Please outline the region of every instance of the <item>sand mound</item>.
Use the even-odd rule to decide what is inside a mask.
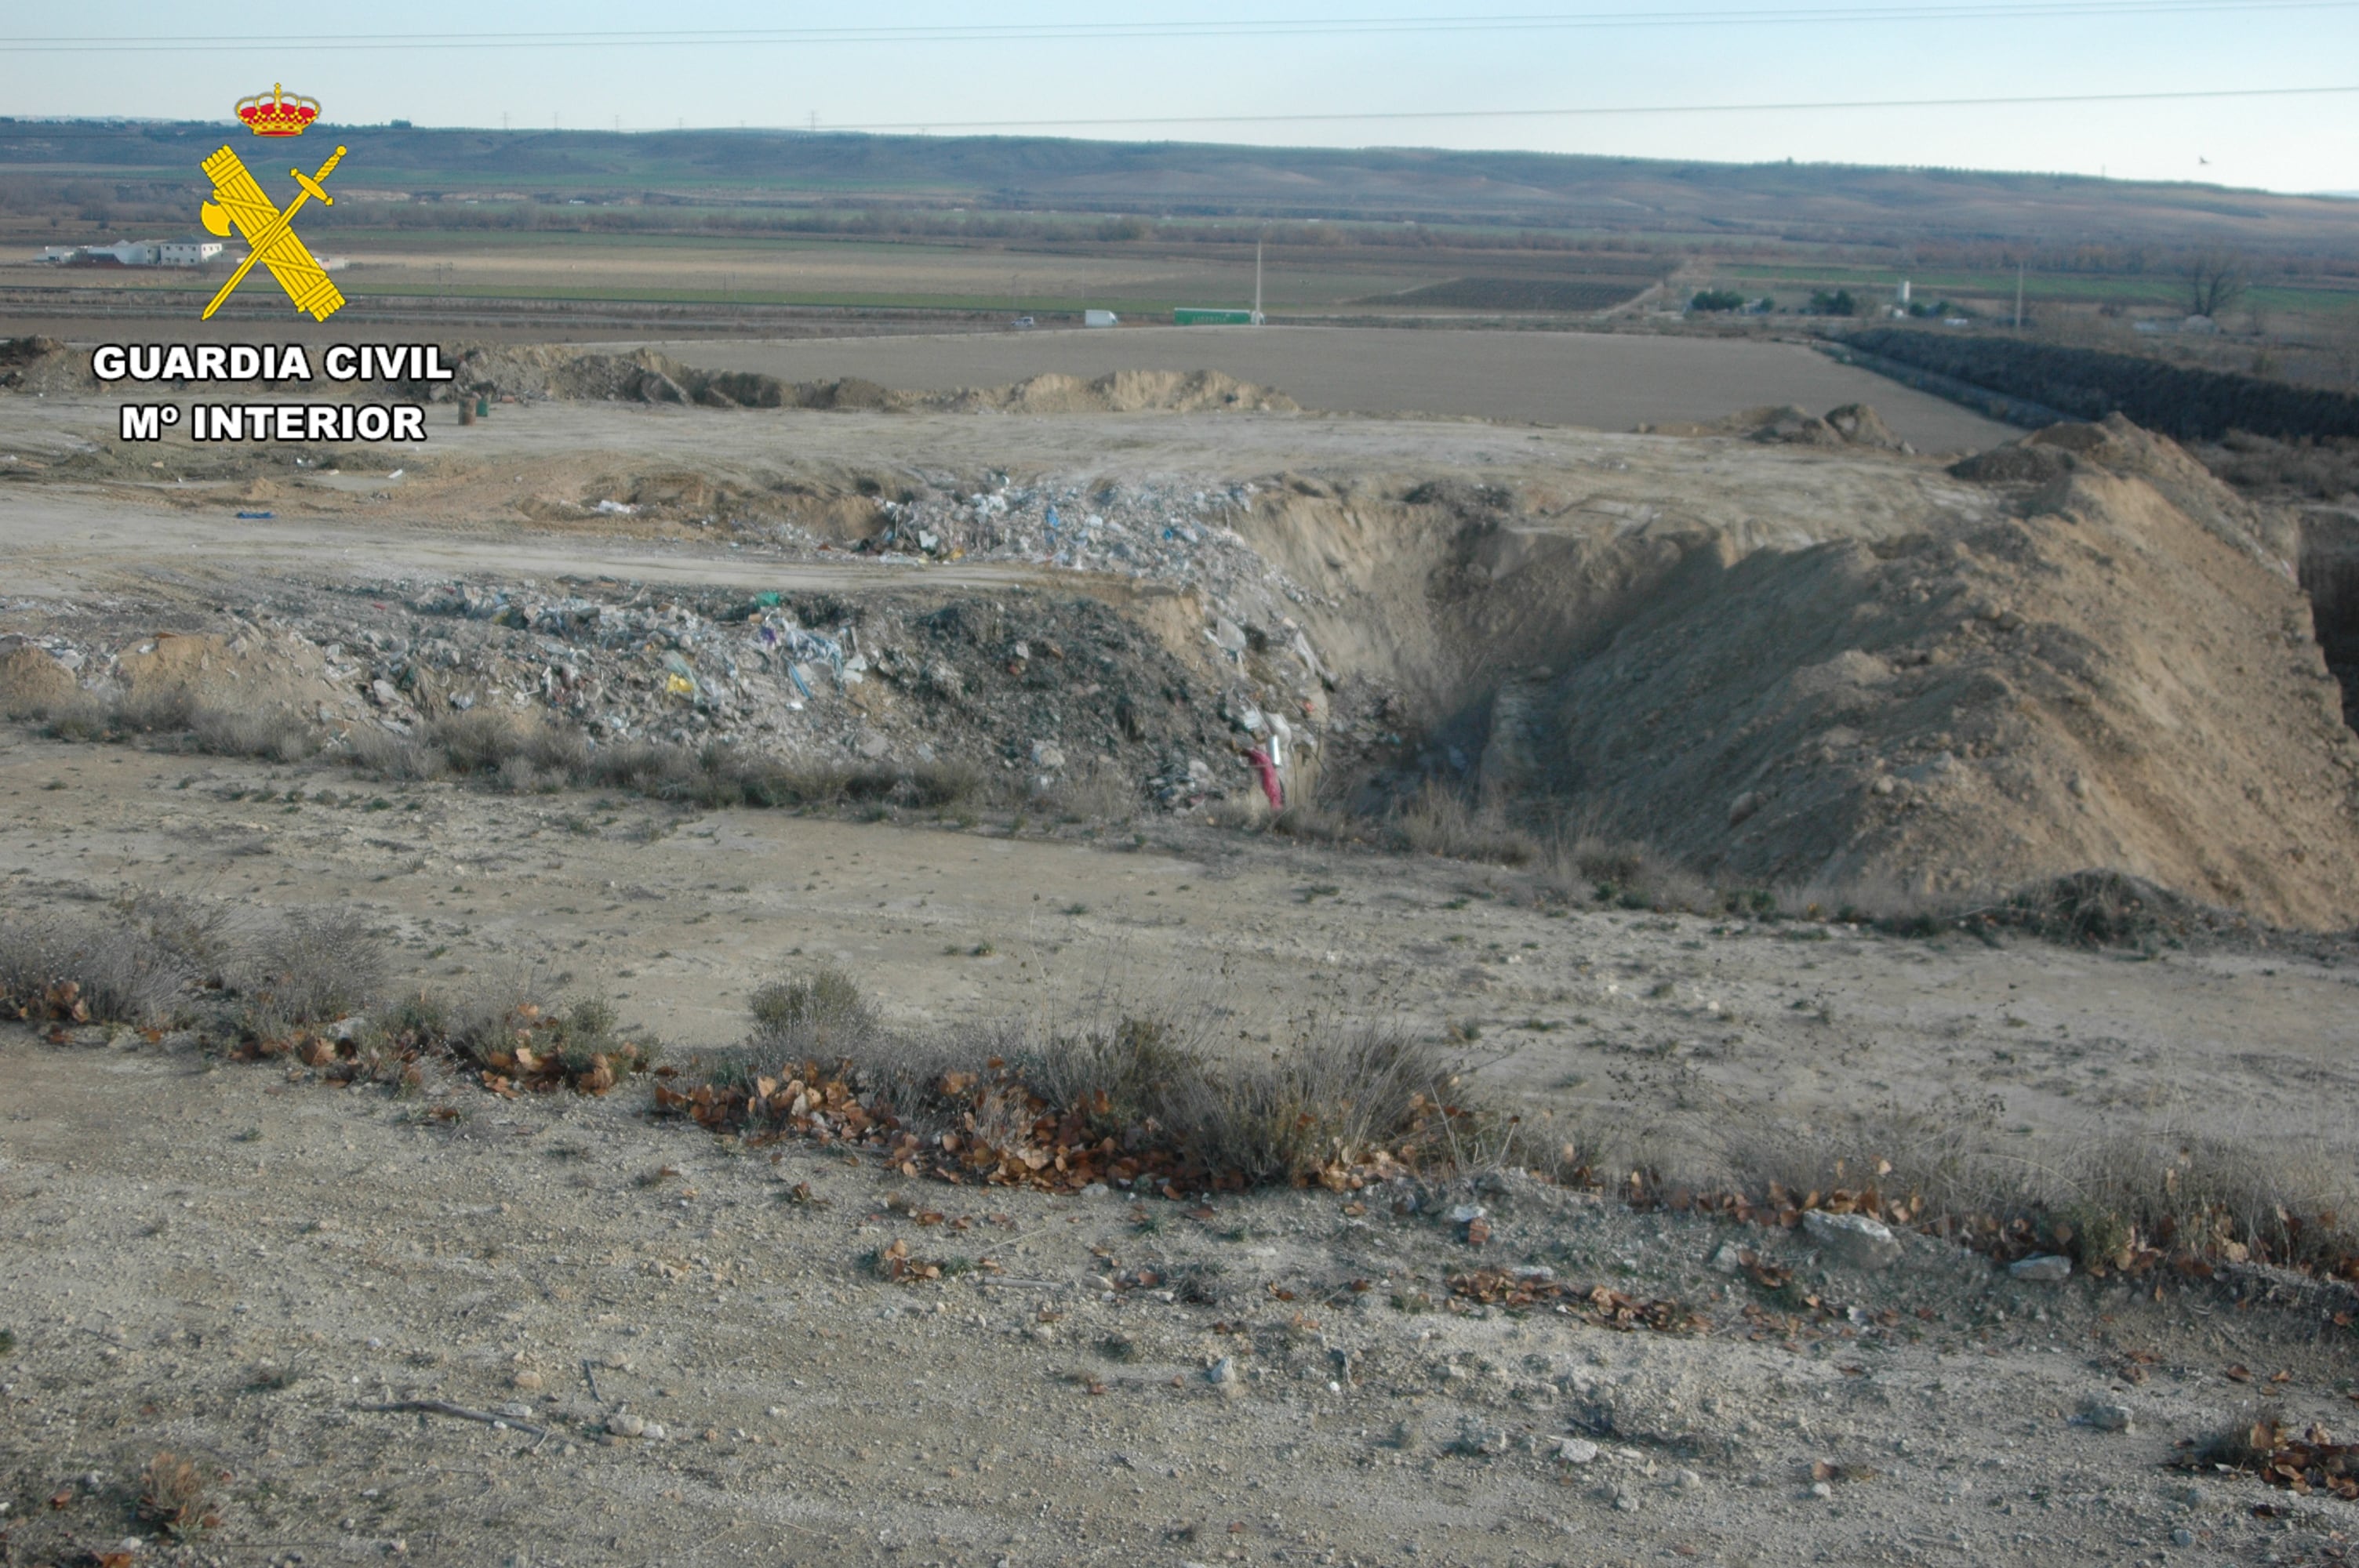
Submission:
[[[2043,456],[1960,465],[1968,476],[2026,470],[2005,518],[1876,543],[1842,541],[1788,553],[1700,549],[1600,652],[1559,680],[1541,703],[1559,733],[1559,785],[1608,829],[1639,836],[1712,872],[1785,882],[1888,883],[1950,892],[1981,892],[2102,866],[2287,925],[2327,927],[2359,921],[2359,750],[2314,637],[2309,605],[2265,540],[2268,522],[2211,480],[2175,447],[2120,421],[2059,428],[2009,450]]]
[[[626,355],[587,353],[561,347],[498,345],[461,350],[459,378],[439,395],[484,394],[528,399],[665,403],[720,408],[797,408],[886,411],[1007,412],[1039,415],[1221,410],[1291,411],[1299,406],[1282,394],[1214,372],[1122,371],[1087,381],[1059,373],[1043,374],[1005,386],[929,392],[899,391],[855,377],[795,384],[755,373],[705,371],[644,348]],[[438,388],[411,388],[413,395],[435,395]]]

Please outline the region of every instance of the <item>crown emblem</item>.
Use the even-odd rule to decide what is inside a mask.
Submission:
[[[321,107],[317,100],[303,96],[286,96],[281,84],[276,84],[268,96],[257,94],[237,101],[235,114],[258,136],[293,136],[301,135],[317,118]]]

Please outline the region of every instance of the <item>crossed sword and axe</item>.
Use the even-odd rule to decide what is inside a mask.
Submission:
[[[245,232],[250,252],[209,303],[200,318],[209,319],[227,300],[257,261],[264,261],[282,241],[292,240],[303,261],[316,270],[317,263],[290,232],[294,217],[313,196],[328,207],[334,202],[322,185],[348,150],[340,145],[312,176],[295,168],[289,173],[302,188],[288,205],[258,231]],[[225,206],[209,200],[201,205],[201,217],[207,231],[226,239],[232,231],[233,216]],[[257,189],[256,195],[265,205],[269,204]]]

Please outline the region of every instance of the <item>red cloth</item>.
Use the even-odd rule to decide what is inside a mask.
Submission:
[[[1273,810],[1282,810],[1284,806],[1284,787],[1276,768],[1264,750],[1255,749],[1247,752],[1247,759],[1259,776],[1262,786]]]

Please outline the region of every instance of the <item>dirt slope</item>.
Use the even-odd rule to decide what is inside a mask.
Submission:
[[[2353,816],[2359,752],[2312,632],[2309,605],[2239,504],[2164,442],[2122,423],[2051,431],[2017,464],[1965,465],[1969,471],[2054,472],[2011,487],[2012,517],[1876,543],[1832,543],[1793,553],[1699,552],[1602,654],[1566,675],[1549,694],[1560,788],[1614,829],[1639,834],[1711,870],[1789,882],[1886,879],[1943,891],[1993,888],[2085,866],[2117,867],[2284,924],[2340,925],[2359,917],[2359,837]]]

